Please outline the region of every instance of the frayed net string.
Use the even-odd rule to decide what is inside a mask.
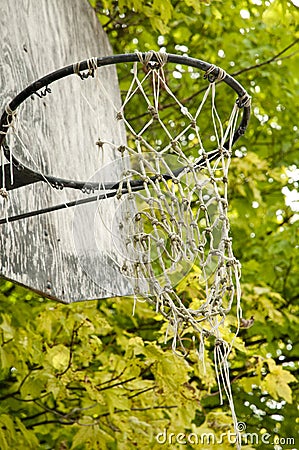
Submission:
[[[232,244],[229,234],[227,179],[231,155],[231,145],[237,124],[239,108],[234,104],[227,126],[223,125],[216,106],[216,83],[226,78],[226,72],[212,65],[206,75],[210,82],[194,114],[181,102],[168,84],[164,71],[167,55],[150,52],[145,54],[137,53],[139,60],[145,69],[141,77],[138,63],[134,63],[132,80],[118,115],[135,141],[135,146],[126,144],[126,152],[137,158],[139,167],[129,169],[123,182],[128,185],[131,176],[144,179],[144,192],[135,192],[135,198],[143,205],[132,229],[132,237],[128,245],[132,254],[139,255],[125,262],[125,274],[132,279],[135,294],[134,309],[142,294],[169,322],[167,334],[172,340],[172,349],[176,354],[185,355],[188,351],[184,345],[184,330],[193,330],[195,340],[198,335],[198,355],[204,366],[205,340],[214,335],[217,341],[214,353],[216,375],[220,391],[224,389],[230,406],[235,430],[237,425],[229,379],[228,358],[232,344],[222,339],[220,328],[225,322],[225,318],[236,301],[238,325],[240,318],[240,265],[233,255]],[[171,268],[183,262],[192,264],[192,257],[201,268],[206,298],[197,309],[193,309],[181,299],[173,287]],[[127,107],[135,95],[142,96],[146,103],[150,115],[137,133],[132,122],[126,118]],[[161,116],[160,105],[162,96],[172,100],[184,119],[185,125],[177,135]],[[211,98],[211,119],[217,147],[214,151],[207,151],[201,135],[200,118],[208,98]],[[199,157],[192,160],[186,155],[181,143],[184,135],[192,129],[197,139]],[[160,128],[167,142],[159,150],[149,141],[152,125]],[[178,176],[174,175],[165,158],[168,152],[177,156],[185,168]],[[171,181],[154,182],[147,177],[148,172],[161,176],[164,172],[170,176]],[[198,210],[194,212],[192,204],[194,195],[198,197]],[[217,205],[216,216],[210,217],[209,209]],[[153,153],[155,161],[149,161],[145,150]],[[211,154],[215,155],[213,162],[208,158]],[[224,148],[224,142],[228,142],[228,148]],[[147,89],[150,81],[151,90]],[[166,240],[159,236],[167,236]]]

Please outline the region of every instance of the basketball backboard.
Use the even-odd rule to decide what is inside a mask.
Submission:
[[[0,276],[30,288],[44,295],[67,303],[76,301],[132,294],[132,289],[119,270],[125,250],[123,237],[125,220],[123,209],[116,207],[115,199],[106,199],[102,205],[87,204],[13,222],[0,225],[1,265]],[[44,91],[28,100],[22,109],[20,120],[16,118],[16,133],[12,140],[8,135],[7,144],[12,147],[12,152],[28,167],[45,174],[54,174],[59,177],[81,180],[118,180],[124,164],[114,148],[104,154],[95,142],[102,136],[116,143],[124,133],[122,126],[110,130],[109,123],[114,111],[111,103],[118,104],[120,96],[115,68],[111,66],[102,70],[101,74],[109,91],[104,99],[97,96],[92,80],[81,80],[75,75],[63,83],[55,83],[51,88],[56,94]],[[42,0],[37,5],[34,1],[2,0],[1,5],[0,30],[2,49],[0,56],[1,114],[12,98],[28,85],[49,72],[92,56],[104,56],[112,53],[108,40],[87,0],[48,1]],[[9,191],[9,198],[0,198],[1,217],[24,213],[60,203],[64,203],[84,197],[83,192],[65,192],[41,182],[17,188],[18,178],[12,180],[8,162],[3,156],[1,173],[2,187],[13,187]],[[106,219],[104,225],[98,224],[95,231],[95,217],[98,213],[98,208],[103,208],[101,213]],[[106,226],[110,224],[123,224],[112,228]],[[110,104],[107,98],[113,99]],[[95,240],[94,233],[99,237]]]

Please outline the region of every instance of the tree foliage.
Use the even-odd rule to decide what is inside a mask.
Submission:
[[[248,90],[253,98],[253,113],[248,132],[237,144],[230,172],[230,217],[235,256],[242,262],[242,292],[243,324],[230,356],[231,380],[238,420],[246,423],[246,433],[271,434],[271,440],[294,438],[297,442],[281,448],[298,448],[298,372],[299,346],[298,334],[299,264],[298,221],[299,144],[298,115],[296,101],[299,91],[298,27],[299,9],[292,2],[284,0],[200,1],[139,0],[103,1],[91,1],[116,53],[165,48],[166,52],[185,54],[217,64],[236,77]],[[165,448],[234,448],[226,433],[232,428],[228,404],[221,405],[213,366],[212,343],[206,348],[205,369],[191,346],[187,359],[180,359],[172,353],[170,340],[165,340],[166,323],[148,304],[139,304],[133,317],[133,299],[110,299],[65,306],[39,297],[7,282],[2,282],[0,301],[0,384],[0,448],[4,450],[12,448],[69,449],[102,449],[161,448],[165,430],[168,438]],[[216,443],[196,445],[190,442],[175,441],[180,432],[187,436],[211,433],[220,440]],[[194,301],[202,295],[193,281],[191,272],[188,279],[177,288],[180,294]],[[181,88],[186,100],[196,95],[197,84],[191,81]],[[256,442],[245,442],[244,448],[266,448],[261,438]],[[233,334],[235,322],[232,314],[226,325],[226,334]],[[127,80],[124,71],[118,75],[124,88]]]

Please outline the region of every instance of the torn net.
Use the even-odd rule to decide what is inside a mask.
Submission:
[[[181,336],[190,325],[200,338],[211,334],[220,339],[218,331],[235,302],[240,315],[240,264],[233,253],[228,214],[228,173],[231,157],[232,139],[236,128],[239,108],[235,103],[224,126],[216,109],[216,81],[209,83],[200,101],[195,107],[192,103],[192,111],[185,102],[181,102],[168,84],[165,72],[166,54],[157,53],[158,62],[151,63],[151,52],[144,58],[139,54],[142,65],[134,63],[132,79],[121,108],[117,113],[117,119],[124,122],[127,130],[127,143],[117,147],[122,156],[129,159],[131,165],[124,171],[117,196],[121,200],[124,187],[128,192],[125,197],[132,202],[132,207],[128,208],[129,231],[126,244],[128,256],[121,269],[133,285],[136,300],[145,299],[155,305],[157,311],[167,318],[174,333],[173,348],[185,351]],[[199,283],[204,295],[197,308],[193,309],[177,294],[176,287],[191,270],[194,274],[194,283]],[[202,137],[202,126],[201,116],[204,112],[213,126],[209,141],[215,143],[212,149],[207,150]],[[143,105],[143,117],[134,124],[134,100]],[[136,192],[133,187],[136,180],[143,180],[143,190]],[[170,114],[160,117],[166,105],[171,105]],[[110,142],[101,141],[101,147],[105,149],[105,144],[116,145]],[[132,217],[132,211],[137,208],[136,212]]]
[[[134,63],[132,72],[133,77],[121,107],[117,112],[117,120],[122,121],[127,129],[127,143],[118,147],[119,152],[130,161],[129,167],[124,171],[118,194],[121,202],[124,187],[128,192],[125,197],[133,204],[127,209],[126,221],[130,224],[126,242],[127,254],[121,270],[134,286],[135,303],[146,300],[169,321],[168,334],[172,339],[172,349],[181,355],[186,355],[188,351],[184,344],[184,337],[191,334],[200,359],[204,361],[204,348],[206,339],[212,337],[214,341],[214,359],[219,387],[223,386],[229,401],[236,431],[237,424],[230,386],[227,358],[232,344],[222,337],[221,326],[234,305],[236,312],[238,329],[241,312],[240,301],[240,264],[233,253],[228,214],[228,175],[233,137],[237,124],[239,107],[234,103],[229,117],[222,122],[216,108],[216,85],[225,75],[224,71],[219,72],[218,78],[208,84],[199,101],[188,103],[179,99],[167,82],[169,75],[165,69],[166,55],[156,54],[158,62],[151,62],[151,53],[147,53],[145,59],[139,54],[140,63]],[[195,301],[185,299],[179,292],[180,285],[192,271],[189,282],[195,284],[201,293]],[[133,192],[134,180],[143,180],[143,191]],[[209,150],[203,139],[202,133],[208,134]],[[208,119],[210,130],[204,128]],[[106,142],[101,142],[104,150]],[[143,113],[139,114],[141,104]],[[131,215],[135,207],[136,213]]]

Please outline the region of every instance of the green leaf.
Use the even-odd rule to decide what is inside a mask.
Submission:
[[[259,376],[253,376],[255,377],[251,377],[245,378],[245,377],[238,381],[238,384],[243,387],[244,391],[248,393],[252,393],[253,391],[253,386],[256,385],[256,386],[260,386],[261,382],[261,377]]]
[[[9,340],[13,338],[15,334],[15,330],[14,329],[11,325],[11,319],[9,315],[5,314],[1,314],[2,321],[0,325],[0,328],[3,332],[3,337],[5,341]]]
[[[187,6],[188,6],[192,7],[195,11],[196,13],[200,13],[201,9],[202,0],[201,2],[201,0],[184,0]]]
[[[120,388],[116,390],[112,389],[105,390],[102,394],[104,399],[110,413],[111,414],[113,414],[115,410],[130,410],[131,406],[131,402],[130,400],[126,395],[126,391],[119,387]]]
[[[270,373],[266,375],[265,379],[263,381],[263,387],[273,398],[277,400],[281,398],[285,400],[289,403],[292,403],[292,391],[288,383],[297,382],[296,378],[288,371],[283,369],[281,366],[272,365],[268,368],[270,368]]]
[[[99,448],[104,450],[108,449],[108,443],[112,444],[113,440],[109,434],[102,430],[97,426],[89,426],[80,428],[73,438],[72,443],[71,450],[75,450],[77,448],[86,448],[95,449]]]
[[[0,419],[0,428],[3,432],[3,440],[8,442],[12,442],[15,438],[16,436],[16,432],[14,423],[11,417],[6,414],[1,414]]]
[[[6,352],[5,348],[1,347],[0,348],[0,357],[1,367],[2,369],[6,369],[11,367],[11,355]]]
[[[28,444],[25,446],[30,449],[34,449],[38,448],[39,444],[39,442],[33,431],[27,429],[20,419],[17,416],[16,419],[16,424],[19,429],[21,433],[24,438],[24,443]]]
[[[63,371],[66,369],[69,362],[70,354],[70,349],[61,344],[60,344],[48,349],[47,354],[47,360],[52,364],[55,369],[59,371]]]
[[[0,430],[0,446],[1,450],[10,450],[11,448],[8,442],[7,441],[4,430],[1,427]]]

